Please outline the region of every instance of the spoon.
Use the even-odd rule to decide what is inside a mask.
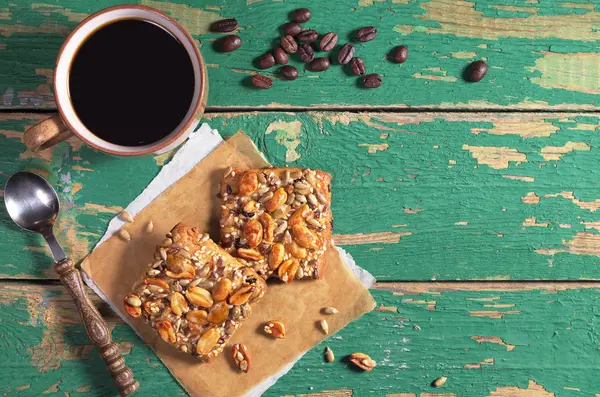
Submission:
[[[107,324],[90,300],[85,292],[79,271],[74,267],[74,263],[66,255],[53,234],[53,226],[58,215],[60,206],[57,194],[50,184],[43,178],[36,174],[28,172],[18,172],[9,177],[4,190],[4,198],[7,211],[14,222],[23,229],[39,233],[43,236],[50,248],[55,262],[55,270],[75,301],[87,333],[89,337],[98,348],[109,370],[115,379],[122,396],[126,396],[136,391],[139,387],[139,383],[134,380],[132,370],[125,365],[125,361],[120,355],[118,346],[113,342]]]

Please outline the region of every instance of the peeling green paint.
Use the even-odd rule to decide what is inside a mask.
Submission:
[[[540,289],[474,291],[469,289],[426,289],[405,284],[399,287],[387,286],[392,291],[372,290],[379,308],[358,320],[310,351],[264,395],[268,397],[314,393],[325,390],[348,389],[356,396],[387,396],[394,393],[453,393],[457,396],[482,397],[493,396],[592,396],[600,392],[600,382],[596,375],[598,364],[596,332],[600,292],[597,288],[573,289],[555,291]],[[5,342],[0,345],[0,354],[4,359],[0,365],[0,393],[21,396],[37,396],[50,388],[57,394],[104,396],[115,394],[113,383],[95,349],[80,357],[81,347],[90,345],[82,326],[78,324],[73,303],[61,285],[0,284],[0,309],[3,313],[0,334]],[[186,394],[150,349],[141,342],[132,330],[111,315],[113,340],[127,346],[125,358],[140,382],[143,396],[177,396]],[[36,353],[39,357],[71,351],[76,352],[74,359],[58,361],[58,367],[41,373],[32,363],[31,346],[42,346]],[[345,360],[346,355],[356,351],[365,352],[378,362],[372,372],[356,372]],[[527,389],[532,381],[542,391],[555,394],[491,394],[509,387]],[[441,375],[449,378],[443,389],[435,389],[429,384]],[[333,350],[336,358],[333,363],[325,362],[322,355],[326,345]],[[60,332],[64,337],[63,345],[45,337],[50,332]],[[435,301],[434,310],[425,304],[414,304],[423,301]]]
[[[242,70],[256,71],[252,61],[276,44],[280,28],[290,11],[306,4],[303,0],[249,2],[245,0],[173,1],[167,3],[139,0],[143,3],[156,6],[180,20],[201,43],[201,50],[207,64],[213,65],[208,71],[210,83],[208,106],[220,107],[357,106],[423,107],[428,106],[453,108],[479,105],[484,107],[597,109],[598,67],[596,42],[598,13],[590,3],[543,2],[536,4],[503,1],[485,2],[422,0],[408,2],[386,1],[368,1],[368,6],[351,8],[343,2],[326,2],[313,11],[313,17],[307,26],[320,32],[335,31],[340,35],[340,44],[351,40],[353,29],[370,24],[378,27],[379,36],[370,43],[357,43],[357,52],[365,61],[368,71],[383,75],[383,86],[376,90],[362,90],[358,78],[351,76],[337,65],[318,75],[304,70],[304,65],[293,55],[289,63],[300,69],[300,77],[292,82],[277,79],[271,90],[254,90]],[[49,0],[42,6],[30,0],[2,8],[0,20],[0,72],[11,78],[0,79],[0,106],[10,107],[55,108],[54,101],[43,76],[36,76],[36,68],[51,69],[63,39],[83,16],[105,7],[118,4],[118,0],[104,0],[94,3],[71,0]],[[221,35],[207,32],[208,23],[218,18],[236,16],[240,23],[239,35],[245,43],[239,51],[225,54],[215,52],[211,43]],[[476,53],[478,59],[487,59],[490,70],[484,81],[470,85],[462,79],[463,69],[472,59],[451,56],[452,53]],[[410,48],[409,60],[401,66],[387,61],[384,56],[394,45],[405,44]],[[439,68],[448,74],[435,79],[422,78],[430,68]],[[269,69],[264,74],[276,77],[276,69]],[[331,15],[345,16],[332,21]],[[562,52],[560,60],[554,51]]]
[[[327,170],[334,175],[333,194],[334,234],[345,235],[397,232],[396,225],[405,225],[401,230],[409,233],[396,243],[378,242],[346,246],[360,264],[381,280],[525,279],[600,279],[600,235],[597,228],[599,191],[597,187],[600,139],[594,127],[600,124],[599,116],[570,114],[366,113],[286,113],[209,114],[205,120],[227,137],[244,130],[273,164],[302,166]],[[98,240],[117,209],[123,207],[139,194],[160,168],[154,157],[132,158],[113,158],[85,147],[63,142],[53,150],[48,161],[32,156],[14,162],[24,150],[18,136],[33,119],[26,115],[22,120],[0,121],[5,151],[5,174],[0,175],[0,186],[10,172],[31,167],[50,173],[50,180],[58,189],[63,205],[63,212],[58,224],[59,237],[76,260],[80,259]],[[3,214],[6,223],[2,250],[6,252],[0,273],[10,277],[54,277],[42,241],[13,227]],[[533,193],[540,199],[537,203],[527,202]],[[118,195],[114,195],[114,186],[123,186]],[[14,247],[35,247],[25,251]]]

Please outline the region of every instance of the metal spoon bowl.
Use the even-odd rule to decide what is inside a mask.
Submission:
[[[140,385],[133,377],[131,369],[125,365],[125,361],[120,355],[118,346],[112,342],[110,331],[107,324],[86,295],[80,273],[74,266],[73,261],[67,258],[64,252],[53,234],[53,226],[58,216],[60,207],[58,196],[50,184],[42,177],[36,174],[28,172],[18,172],[10,176],[6,184],[4,194],[5,205],[10,216],[17,225],[24,229],[42,234],[51,249],[53,258],[56,262],[55,268],[61,280],[75,301],[88,335],[94,344],[99,348],[109,370],[115,379],[122,397],[137,391]]]
[[[58,197],[51,185],[43,178],[36,174],[28,172],[17,172],[10,177],[5,186],[5,203],[9,214],[13,221],[22,228],[32,231],[39,232],[49,226],[51,228],[58,214],[60,207]]]
[[[58,216],[60,206],[58,196],[56,192],[50,184],[42,177],[36,174],[29,172],[21,171],[10,176],[5,186],[4,197],[6,207],[9,215],[16,224],[24,229],[42,234],[50,247],[54,258],[56,262],[66,259],[66,255],[58,243],[53,234],[52,228]]]

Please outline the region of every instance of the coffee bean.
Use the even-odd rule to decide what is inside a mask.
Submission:
[[[272,80],[268,77],[263,75],[257,74],[253,76],[252,77],[252,84],[258,88],[264,89],[268,89],[271,88],[273,84]]]
[[[354,55],[355,51],[355,47],[351,44],[347,43],[342,46],[338,55],[338,63],[342,65],[344,65],[350,62]]]
[[[369,75],[364,76],[363,80],[365,89],[366,88],[377,88],[382,85],[380,84],[382,83],[380,75],[376,74],[367,74]]]
[[[220,51],[225,52],[231,52],[241,47],[242,41],[240,37],[236,35],[230,35],[222,38],[218,40],[218,44],[217,47]]]
[[[364,62],[361,58],[357,57],[354,57],[350,62],[350,66],[351,70],[354,75],[361,75],[365,74],[366,70]]]
[[[283,26],[284,31],[285,35],[288,35],[295,36],[302,31],[302,29],[301,25],[295,22],[291,22],[284,25]]]
[[[321,39],[319,44],[319,48],[323,51],[330,51],[334,48],[338,41],[338,35],[332,32],[329,32],[324,35]]]
[[[311,62],[314,58],[314,51],[310,44],[303,44],[299,47],[298,51],[300,56],[300,59],[304,62]]]
[[[318,39],[319,35],[315,30],[313,30],[308,29],[300,32],[296,37],[301,41],[305,43],[310,43],[314,42]]]
[[[238,28],[238,21],[234,18],[230,18],[232,19],[225,19],[217,21],[211,24],[211,31],[220,33],[233,31]]]
[[[486,63],[480,60],[473,63],[469,65],[468,70],[468,77],[471,82],[477,82],[481,81],[486,74],[488,70]]]
[[[258,60],[258,67],[261,69],[267,69],[273,66],[274,66],[275,62],[274,56],[270,53],[269,53],[262,55]]]
[[[367,26],[369,27],[364,27],[358,30],[356,34],[356,39],[361,42],[365,42],[373,40],[377,35],[377,33],[378,33],[376,28],[371,26]]]
[[[290,35],[287,35],[283,37],[282,36],[280,44],[282,49],[289,54],[297,53],[298,49],[298,45],[294,38]]]
[[[329,59],[322,57],[318,58],[315,58],[309,65],[309,69],[317,72],[324,71],[328,69],[330,65],[330,63]]]
[[[298,76],[298,72],[296,68],[292,66],[288,65],[281,67],[279,71],[282,77],[287,80],[295,80]]]
[[[286,52],[281,48],[276,48],[273,53],[274,58],[277,63],[280,64],[287,64],[288,62],[288,56]]]
[[[310,20],[310,19],[312,15],[309,9],[305,8],[301,8],[294,11],[290,14],[290,19],[296,22],[300,23],[304,23]]]
[[[399,63],[403,63],[407,60],[408,56],[408,48],[405,46],[396,46],[391,52],[391,58],[394,62]]]

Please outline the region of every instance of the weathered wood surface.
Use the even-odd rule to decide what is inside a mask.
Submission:
[[[210,91],[208,103],[210,108],[235,107],[300,107],[396,107],[552,109],[598,109],[597,97],[600,92],[600,56],[598,52],[600,17],[596,1],[539,1],[389,0],[368,0],[312,2],[301,0],[196,0],[164,2],[153,0],[139,0],[144,4],[163,10],[179,20],[201,44],[201,49],[209,67]],[[56,55],[61,43],[74,26],[92,12],[121,2],[117,0],[84,1],[76,0],[48,0],[41,3],[29,0],[16,2],[0,1],[0,105],[7,108],[55,108],[50,83]],[[276,81],[273,90],[254,90],[248,83],[249,76],[257,70],[252,62],[256,57],[271,49],[290,10],[309,5],[313,10],[313,19],[305,25],[321,32],[335,31],[341,36],[340,44],[350,39],[353,30],[366,25],[375,25],[380,31],[375,41],[357,45],[357,55],[363,57],[369,72],[383,75],[383,86],[376,90],[359,89],[356,78],[347,74],[337,65],[322,74],[300,70],[300,78],[293,82]],[[211,45],[219,35],[208,32],[209,23],[223,17],[237,17],[240,22],[240,35],[244,43],[242,49],[230,54],[218,54]],[[491,69],[482,83],[467,84],[462,78],[464,66],[476,59],[485,59]],[[391,64],[384,57],[393,45],[405,44],[410,48],[409,61],[402,65]],[[304,67],[295,56],[290,64]]]
[[[594,396],[599,394],[597,335],[599,331],[597,302],[600,292],[596,283],[470,284],[397,283],[378,285],[373,292],[379,307],[307,353],[296,366],[268,391],[265,396],[309,395],[334,397],[349,396],[426,397],[439,396],[502,397]],[[114,386],[99,357],[86,337],[71,299],[59,284],[38,285],[24,282],[1,282],[0,287],[0,336],[4,342],[0,346],[0,395],[37,396],[45,393],[51,396],[111,396],[115,394]],[[102,303],[101,308],[113,329],[113,336],[139,381],[143,396],[173,396],[185,394],[151,350]],[[356,372],[342,358],[355,351],[367,352],[379,365],[370,373]],[[322,359],[325,345],[330,346],[336,355],[335,363],[329,364]],[[448,376],[448,381],[443,388],[435,389],[429,384],[439,376]]]
[[[508,397],[600,396],[597,324],[600,283],[576,280],[600,278],[600,203],[597,113],[442,113],[446,110],[597,110],[600,90],[598,44],[600,23],[597,1],[559,1],[362,0],[321,2],[261,0],[136,1],[160,9],[181,21],[202,47],[210,79],[209,109],[244,109],[247,113],[208,114],[205,120],[227,137],[243,129],[274,165],[294,165],[325,169],[334,173],[334,238],[381,281],[373,291],[379,307],[325,342],[336,354],[335,364],[323,362],[324,343],[311,351],[265,396]],[[100,358],[85,335],[70,297],[55,279],[43,240],[17,229],[0,210],[0,280],[0,298],[0,396],[76,395],[113,396],[116,392]],[[59,191],[63,211],[56,232],[72,258],[81,259],[99,239],[110,219],[136,197],[171,155],[119,160],[96,152],[73,139],[39,155],[27,152],[21,142],[23,130],[48,115],[25,113],[0,113],[0,186],[12,172],[26,169],[46,175]],[[87,15],[119,1],[26,1],[0,3],[0,108],[10,110],[55,109],[51,81],[56,53],[67,34]],[[313,19],[305,25],[322,32],[336,31],[344,43],[355,28],[376,25],[380,35],[372,42],[357,45],[357,54],[364,58],[369,71],[383,74],[383,87],[365,91],[336,64],[325,73],[307,72],[295,56],[290,63],[300,68],[300,78],[292,83],[276,79],[273,90],[254,90],[247,81],[256,70],[252,60],[272,47],[290,10],[306,6],[313,9]],[[151,350],[96,297],[128,362],[147,396],[186,395]],[[220,35],[207,32],[209,23],[223,17],[238,17],[243,48],[231,54],[216,53],[212,44]],[[354,351],[368,352],[379,364],[372,373],[355,372],[341,358]],[[482,83],[468,84],[461,77],[464,66],[476,59],[486,59],[491,69]],[[375,108],[441,111],[406,113],[283,113],[289,109],[349,109],[365,111]],[[399,43],[410,47],[409,60],[401,66],[386,61],[385,53]],[[444,388],[434,389],[430,383],[440,375],[450,378]],[[432,283],[425,280],[491,280],[505,281]],[[575,280],[570,282],[516,282],[511,280]],[[279,111],[254,113],[255,108]]]
[[[244,130],[273,164],[305,166],[330,171],[334,176],[333,192],[334,232],[336,241],[351,252],[359,264],[374,274],[381,281],[408,280],[509,279],[513,280],[600,279],[600,234],[598,174],[599,154],[598,116],[586,114],[518,113],[314,113],[280,113],[211,114],[205,120],[226,136]],[[57,226],[58,236],[74,259],[81,259],[98,241],[110,219],[139,194],[170,156],[117,159],[94,151],[74,139],[40,155],[26,152],[20,139],[25,128],[45,116],[29,114],[0,114],[0,144],[2,148],[0,186],[11,173],[24,168],[43,173],[57,187],[62,203],[62,214]],[[55,278],[43,241],[12,226],[4,212],[0,212],[0,248],[4,253],[0,265],[0,276],[13,278]]]

